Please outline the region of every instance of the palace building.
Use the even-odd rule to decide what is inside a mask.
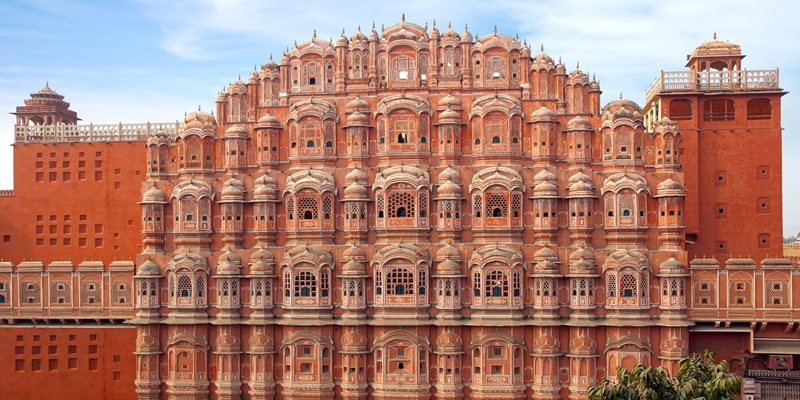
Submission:
[[[744,397],[755,399],[800,392],[800,371],[794,368],[800,342],[800,269],[782,255],[781,96],[777,70],[744,70],[740,46],[715,39],[694,49],[683,72],[661,72],[641,105],[622,98],[601,105],[601,88],[595,77],[497,31],[482,37],[403,22],[331,40],[306,40],[218,93],[215,111],[196,110],[177,123],[82,125],[63,97],[47,86],[16,109],[14,190],[0,193],[0,338],[0,384],[14,396],[31,395],[45,385],[67,397],[162,399],[585,399],[587,388],[639,364],[661,366],[674,375],[683,356],[710,347],[745,375]]]

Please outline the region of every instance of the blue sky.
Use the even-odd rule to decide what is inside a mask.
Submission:
[[[4,1],[0,5],[4,23],[0,28],[0,121],[0,143],[12,144],[14,117],[6,114],[49,81],[51,88],[63,94],[86,123],[174,121],[198,107],[212,109],[217,92],[240,74],[246,79],[253,67],[267,62],[271,53],[278,59],[287,46],[310,39],[315,28],[320,38],[338,37],[343,27],[351,36],[359,25],[367,32],[372,24],[392,26],[404,12],[408,21],[423,25],[434,20],[442,32],[450,21],[459,33],[467,23],[472,34],[487,35],[497,26],[499,32],[527,39],[534,51],[542,42],[548,55],[562,58],[570,70],[579,62],[582,70],[596,74],[603,90],[603,104],[622,95],[641,104],[646,90],[661,70],[684,70],[685,55],[717,32],[719,38],[740,44],[746,56],[743,66],[748,69],[780,69],[780,86],[791,93],[783,98],[784,154],[784,222],[786,235],[800,232],[800,208],[794,199],[800,197],[800,131],[800,92],[800,26],[795,19],[800,7],[794,1],[717,1],[675,0],[665,2],[568,0],[536,1],[410,1],[400,2],[350,1],[138,0],[102,1],[59,0]],[[0,145],[0,190],[13,188],[11,146]]]

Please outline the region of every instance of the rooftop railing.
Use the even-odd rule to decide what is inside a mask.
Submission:
[[[179,122],[147,123],[115,124],[61,125],[15,125],[15,143],[49,143],[72,142],[107,142],[130,141],[145,141],[151,136],[159,132],[173,138],[177,133]]]
[[[646,92],[646,105],[658,94],[667,92],[708,91],[751,91],[780,90],[779,83],[779,69],[773,70],[728,70],[724,71],[708,70],[700,72],[684,71],[661,71],[660,75]]]

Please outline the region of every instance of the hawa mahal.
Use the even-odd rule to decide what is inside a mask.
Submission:
[[[205,399],[586,399],[587,388],[639,364],[661,366],[674,375],[683,356],[710,347],[745,375],[744,396],[767,399],[771,393],[800,393],[800,376],[793,363],[800,347],[800,269],[782,256],[781,114],[778,70],[743,70],[741,47],[715,38],[693,50],[683,71],[659,73],[641,105],[621,97],[602,105],[599,81],[519,39],[495,32],[484,36],[403,22],[330,40],[316,38],[301,43],[219,92],[213,112],[194,111],[177,123],[83,125],[64,97],[46,86],[15,110],[14,190],[0,192],[0,382],[7,397],[37,396],[44,387],[67,398]]]

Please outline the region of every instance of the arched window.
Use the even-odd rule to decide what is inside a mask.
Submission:
[[[725,99],[715,99],[711,100],[706,100],[703,105],[704,120],[709,121],[733,121],[735,116],[735,105],[733,100]]]
[[[748,100],[747,105],[747,120],[764,120],[771,119],[771,115],[772,107],[771,100],[766,98],[756,98]]]
[[[393,191],[389,197],[389,218],[411,218],[415,217],[415,197],[413,193],[408,191]]]
[[[317,282],[315,274],[309,271],[299,271],[294,278],[294,297],[316,297],[317,293]]]
[[[508,295],[509,285],[508,275],[502,271],[495,270],[485,274],[485,295],[488,297],[504,297]]]
[[[691,100],[681,99],[678,99],[670,101],[669,106],[669,118],[673,120],[688,120],[692,119],[693,113],[693,106]]]
[[[386,295],[409,295],[414,294],[414,274],[406,268],[397,268],[386,273]]]
[[[178,279],[178,286],[177,288],[178,292],[178,296],[184,298],[192,296],[192,285],[191,278],[186,275],[181,275]]]

